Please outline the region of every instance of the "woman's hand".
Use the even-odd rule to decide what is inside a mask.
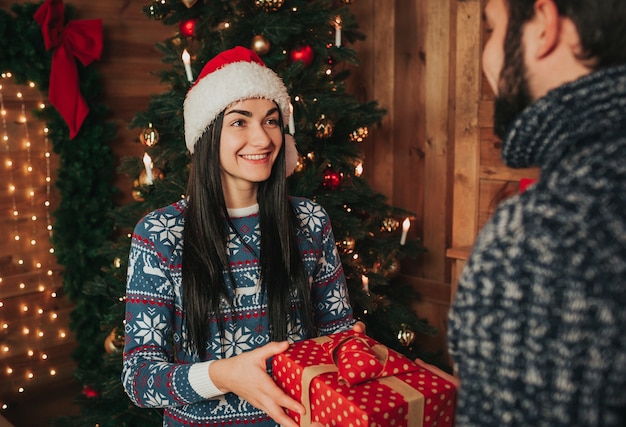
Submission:
[[[232,392],[252,405],[268,414],[272,419],[283,427],[298,427],[297,423],[285,413],[285,408],[300,414],[305,414],[305,409],[301,404],[284,393],[274,382],[266,370],[266,360],[287,350],[289,343],[285,342],[271,342],[261,347],[230,358],[217,360],[209,366],[209,375],[215,386],[225,393]]]

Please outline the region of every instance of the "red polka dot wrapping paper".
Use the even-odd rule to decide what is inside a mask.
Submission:
[[[289,395],[304,404],[308,414],[301,418],[298,413],[288,413],[303,427],[309,426],[311,421],[317,421],[327,426],[340,427],[451,427],[454,423],[454,412],[458,383],[454,378],[435,367],[419,360],[415,362],[362,334],[350,331],[293,343],[287,351],[272,358],[273,374],[276,384]],[[372,366],[375,362],[350,350],[359,346],[364,340],[372,348],[383,349],[385,359],[376,379],[371,377]],[[348,346],[340,351],[346,351],[347,355],[336,355],[337,343],[342,346],[348,338]],[[354,380],[351,386],[349,378],[339,379],[342,375],[363,377],[360,383]],[[341,363],[347,364],[348,370],[344,372],[344,367]],[[359,342],[351,341],[352,337],[357,337]]]

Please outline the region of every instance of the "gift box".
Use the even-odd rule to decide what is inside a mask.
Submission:
[[[453,425],[456,394],[458,383],[454,378],[435,367],[418,360],[414,362],[365,335],[350,331],[293,343],[287,351],[274,357],[272,362],[274,379],[277,385],[289,395],[303,404],[308,412],[301,417],[298,413],[289,412],[290,416],[303,427],[308,427],[313,420],[329,426],[346,427],[388,427],[392,426],[421,427],[433,426],[444,427]]]

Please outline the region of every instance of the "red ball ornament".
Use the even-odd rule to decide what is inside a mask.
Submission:
[[[290,58],[292,62],[301,61],[304,63],[305,67],[310,65],[313,61],[314,55],[313,49],[308,45],[304,45],[293,49],[290,53]]]
[[[338,189],[342,181],[342,177],[341,173],[329,168],[324,171],[323,177],[323,181],[322,186],[327,189],[333,190],[333,191]]]
[[[179,25],[179,31],[182,36],[187,37],[191,37],[194,35],[195,31],[195,27],[198,21],[198,18],[193,18],[185,21],[181,21]]]
[[[99,393],[96,389],[89,385],[85,385],[82,390],[82,394],[88,398],[90,399],[99,397]]]

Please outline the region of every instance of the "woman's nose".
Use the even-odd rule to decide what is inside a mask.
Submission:
[[[253,126],[251,130],[250,141],[254,146],[261,147],[265,147],[271,144],[272,140],[266,129],[260,124]]]

